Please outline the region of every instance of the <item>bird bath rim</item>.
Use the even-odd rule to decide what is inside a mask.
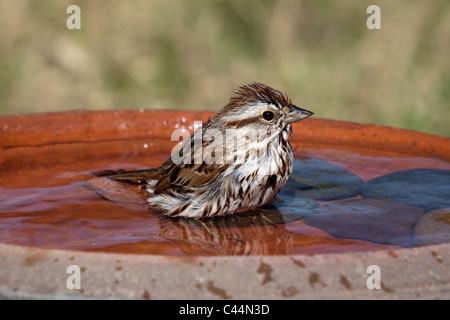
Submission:
[[[56,143],[85,142],[92,142],[148,138],[150,134],[154,138],[169,138],[172,131],[180,124],[188,124],[194,121],[205,122],[216,113],[208,111],[150,110],[134,110],[78,111],[43,113],[4,116],[0,117],[0,128],[2,136],[0,143],[0,148],[27,146],[35,146]],[[294,135],[294,141],[302,142],[372,148],[384,151],[394,151],[407,154],[425,155],[439,158],[450,162],[450,138],[426,133],[377,125],[315,118],[309,118],[293,125]],[[45,134],[50,125],[52,129],[52,134]],[[159,130],[149,130],[156,125],[160,126]]]
[[[0,298],[104,298],[221,299],[268,299],[335,298],[353,299],[382,298],[450,298],[450,277],[448,273],[450,261],[450,244],[441,244],[381,251],[314,255],[299,254],[282,256],[198,256],[171,256],[91,252],[38,248],[4,244],[0,244],[0,262],[9,268],[0,268]],[[0,148],[5,148],[62,143],[136,139],[152,137],[168,138],[176,124],[207,120],[215,113],[209,112],[164,111],[145,111],[139,110],[113,111],[80,111],[21,115],[0,117]],[[450,162],[450,139],[443,137],[407,130],[372,125],[320,119],[308,119],[293,126],[295,141],[334,145],[364,147],[370,146],[374,149],[435,157]],[[81,266],[83,286],[81,290],[69,290],[66,286],[68,264]],[[371,290],[366,287],[367,269],[370,265],[380,266],[382,273],[381,290]]]

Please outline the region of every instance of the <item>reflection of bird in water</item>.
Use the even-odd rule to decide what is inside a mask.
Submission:
[[[292,246],[293,234],[286,229],[282,216],[276,209],[270,210],[262,210],[260,215],[235,215],[210,219],[203,221],[181,218],[174,219],[162,218],[159,220],[161,232],[160,231],[159,236],[176,243],[185,254],[192,255],[279,255],[292,254]]]

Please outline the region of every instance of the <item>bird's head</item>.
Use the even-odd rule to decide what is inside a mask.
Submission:
[[[313,112],[295,106],[286,94],[263,84],[255,82],[255,83],[243,85],[239,89],[235,91],[236,95],[231,98],[229,103],[216,115],[221,119],[221,124],[230,129],[246,128],[255,130],[269,128],[275,131],[281,131],[287,128],[290,129],[290,124],[301,120],[313,115]]]

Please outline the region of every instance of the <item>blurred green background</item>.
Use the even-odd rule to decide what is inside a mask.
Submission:
[[[0,0],[0,115],[86,109],[159,109],[218,110],[225,105],[235,89],[242,84],[257,81],[265,83],[286,92],[297,105],[315,111],[316,117],[385,125],[450,136],[450,0],[421,1],[309,0],[180,0],[54,1]],[[75,4],[81,8],[81,30],[70,30],[66,28],[67,6]],[[366,8],[373,3],[381,7],[381,30],[368,30]]]

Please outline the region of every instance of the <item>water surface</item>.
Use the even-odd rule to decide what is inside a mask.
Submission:
[[[380,151],[323,145],[293,144],[296,158],[293,175],[275,203],[250,214],[241,214],[201,221],[166,218],[148,208],[139,190],[104,184],[104,190],[111,190],[110,201],[85,187],[85,183],[95,177],[91,173],[106,170],[136,170],[160,165],[170,154],[166,141],[129,140],[91,143],[73,143],[3,149],[0,158],[0,242],[5,243],[50,248],[110,252],[167,255],[274,255],[328,253],[381,250],[449,241],[450,229],[450,163],[437,159]]]

